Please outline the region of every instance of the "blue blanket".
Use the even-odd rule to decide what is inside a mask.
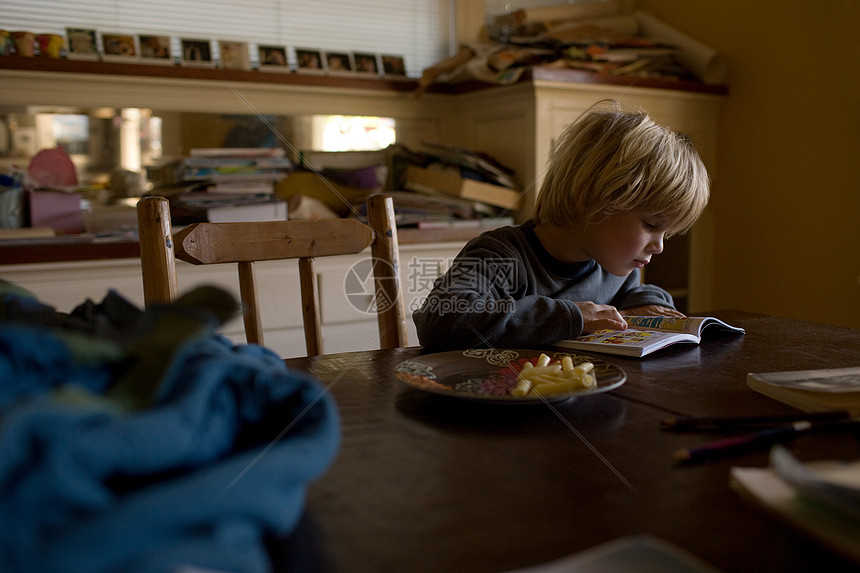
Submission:
[[[204,312],[171,306],[128,315],[125,325],[95,329],[71,327],[69,317],[58,318],[33,299],[7,292],[0,300],[0,572],[173,572],[185,565],[224,571],[261,572],[271,569],[263,541],[269,536],[286,536],[295,526],[303,510],[307,485],[327,470],[339,448],[340,426],[333,399],[314,378],[288,369],[274,353],[256,345],[233,345],[213,332],[218,323]]]

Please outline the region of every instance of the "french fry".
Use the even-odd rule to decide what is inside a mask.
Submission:
[[[534,365],[530,362],[525,363],[518,377],[518,384],[511,392],[512,396],[523,397],[531,393],[539,395],[550,395],[571,392],[578,389],[584,389],[596,386],[596,378],[593,373],[594,367],[593,363],[589,362],[574,365],[571,356],[564,356],[561,361],[552,361],[548,355],[541,353]]]
[[[567,393],[574,389],[574,387],[571,383],[565,382],[559,383],[546,383],[533,386],[534,393],[538,395],[548,396],[558,394]]]
[[[520,377],[517,386],[511,390],[510,395],[517,397],[522,397],[528,394],[532,388],[532,384],[528,379]]]

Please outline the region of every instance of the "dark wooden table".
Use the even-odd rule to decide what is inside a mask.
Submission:
[[[288,366],[312,372],[328,385],[338,404],[343,424],[343,446],[331,470],[310,488],[305,515],[294,535],[271,546],[278,571],[414,572],[495,572],[542,563],[627,535],[649,533],[676,544],[723,571],[855,571],[859,568],[788,525],[739,499],[728,485],[731,466],[767,466],[766,449],[684,466],[675,465],[671,454],[680,448],[712,440],[713,434],[666,432],[659,422],[670,415],[738,415],[794,413],[793,409],[747,389],[746,372],[850,366],[860,365],[860,331],[781,318],[730,311],[713,314],[747,330],[747,335],[709,337],[700,346],[678,345],[644,359],[602,357],[626,370],[629,380],[617,390],[555,405],[491,405],[434,395],[407,387],[393,376],[394,366],[421,353],[417,348],[340,354],[287,360]],[[800,460],[860,458],[860,436],[844,430],[804,434],[787,445]]]

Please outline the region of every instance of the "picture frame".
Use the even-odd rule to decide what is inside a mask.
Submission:
[[[354,73],[354,67],[351,53],[339,51],[324,51],[324,57],[327,73],[331,75],[350,75]]]
[[[297,67],[297,72],[302,73],[314,73],[321,74],[326,72],[326,63],[323,52],[318,49],[295,48]]]
[[[120,61],[124,62],[135,61],[139,59],[139,54],[138,41],[136,35],[131,34],[109,33],[102,32],[101,34],[103,53],[103,59],[106,61]]]
[[[67,48],[67,58],[72,59],[95,60],[100,59],[100,54],[98,42],[98,35],[96,29],[78,28],[70,28],[66,28]]]
[[[251,66],[248,45],[246,42],[234,41],[225,41],[223,40],[218,42],[219,50],[219,67],[223,69],[246,70],[250,70]]]
[[[357,74],[364,75],[379,76],[380,74],[379,55],[374,53],[358,52],[353,52],[353,58],[355,71]]]
[[[209,39],[180,38],[181,53],[181,57],[180,61],[183,66],[196,67],[213,67],[213,62],[212,43]]]
[[[171,45],[171,40],[169,36],[145,34],[139,34],[138,41],[140,60],[143,63],[161,65],[173,65],[173,57]]]
[[[406,78],[406,70],[403,57],[398,55],[389,55],[383,54],[381,57],[383,75],[387,77],[397,77]]]
[[[258,45],[258,68],[260,71],[283,72],[289,72],[288,56],[286,47],[278,45],[261,45]]]

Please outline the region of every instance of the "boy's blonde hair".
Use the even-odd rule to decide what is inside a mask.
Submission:
[[[709,178],[705,167],[691,142],[684,136],[657,124],[646,113],[621,111],[615,108],[604,111],[588,111],[564,131],[553,149],[549,165],[532,215],[537,224],[547,222],[565,228],[597,223],[614,214],[637,211],[659,216],[667,221],[667,235],[686,232],[700,216],[709,199]]]

